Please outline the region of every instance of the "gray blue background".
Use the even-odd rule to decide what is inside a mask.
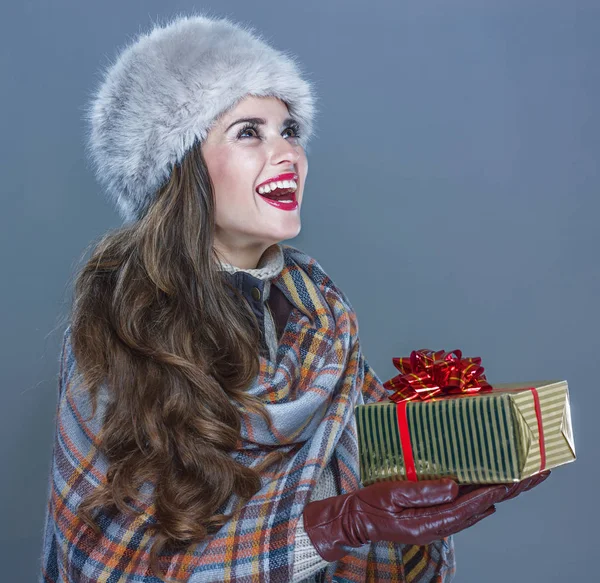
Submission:
[[[297,55],[320,97],[317,135],[311,145],[300,236],[288,242],[314,256],[349,297],[358,314],[364,354],[384,381],[397,373],[391,360],[419,347],[461,349],[468,356],[480,355],[491,383],[553,378],[569,380],[578,461],[556,469],[540,488],[499,506],[497,514],[457,536],[457,583],[598,581],[596,551],[598,512],[600,388],[598,331],[600,327],[599,199],[600,3],[595,0],[319,1],[103,1],[99,2],[25,0],[0,7],[1,296],[2,314],[0,440],[1,469],[0,580],[12,583],[36,581],[54,429],[58,360],[64,318],[70,307],[72,278],[89,244],[121,222],[95,181],[84,155],[83,108],[99,79],[99,72],[136,33],[180,11],[206,10],[254,25],[271,44]]]

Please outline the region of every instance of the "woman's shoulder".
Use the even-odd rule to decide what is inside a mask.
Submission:
[[[72,342],[72,327],[69,322],[64,331],[60,353],[58,388],[58,404],[59,420],[72,416],[79,424],[83,424],[87,433],[94,433],[99,431],[102,425],[102,419],[109,400],[109,393],[105,384],[100,385],[96,392],[96,405],[94,409],[90,392],[83,375],[78,365]],[[69,421],[68,426],[72,425]]]
[[[62,338],[62,344],[60,352],[59,371],[59,390],[62,394],[63,389],[66,385],[68,379],[76,365],[71,343],[72,331],[71,323],[69,322],[64,330]]]

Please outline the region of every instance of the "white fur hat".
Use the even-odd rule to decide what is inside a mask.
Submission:
[[[204,140],[213,122],[246,95],[275,96],[287,103],[291,115],[300,123],[299,143],[306,148],[313,131],[313,119],[316,112],[315,97],[311,84],[303,78],[294,57],[271,47],[247,25],[238,25],[225,18],[212,18],[204,15],[180,16],[164,26],[155,26],[149,33],[141,35],[121,52],[116,61],[105,72],[104,78],[85,115],[90,125],[88,149],[99,180],[106,188],[124,220],[128,222],[138,219],[144,214],[157,191],[168,178],[174,165],[179,163],[196,142]]]

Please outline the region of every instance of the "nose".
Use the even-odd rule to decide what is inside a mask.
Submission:
[[[294,165],[298,162],[300,155],[297,144],[296,144],[289,139],[280,136],[275,139],[275,143],[273,147],[272,160],[272,164],[279,164],[283,162],[287,162]]]

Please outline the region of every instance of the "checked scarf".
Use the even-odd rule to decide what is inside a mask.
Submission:
[[[282,244],[285,265],[273,281],[297,309],[292,310],[273,361],[260,355],[260,372],[248,391],[264,400],[272,422],[244,411],[240,444],[232,456],[246,466],[255,466],[267,452],[277,448],[285,454],[283,462],[262,472],[261,489],[213,536],[180,552],[161,555],[161,566],[169,576],[193,583],[232,581],[241,583],[260,582],[286,583],[292,580],[296,525],[325,466],[332,463],[341,494],[360,488],[357,437],[354,413],[355,405],[377,401],[388,395],[381,382],[364,358],[359,344],[357,318],[349,300],[315,260],[299,250]],[[146,530],[155,522],[151,483],[143,487],[134,503],[142,514],[133,517],[114,512],[100,512],[95,519],[102,530],[100,536],[75,517],[76,505],[91,490],[106,479],[107,465],[97,446],[103,410],[101,398],[94,418],[71,351],[67,327],[63,343],[57,412],[57,423],[45,523],[41,583],[134,583],[161,583],[148,566],[151,535]],[[385,581],[414,583],[451,582],[455,571],[453,539],[449,537],[423,547],[381,542],[363,546],[327,567],[325,580],[348,583]],[[230,512],[237,501],[232,497],[220,511]]]

